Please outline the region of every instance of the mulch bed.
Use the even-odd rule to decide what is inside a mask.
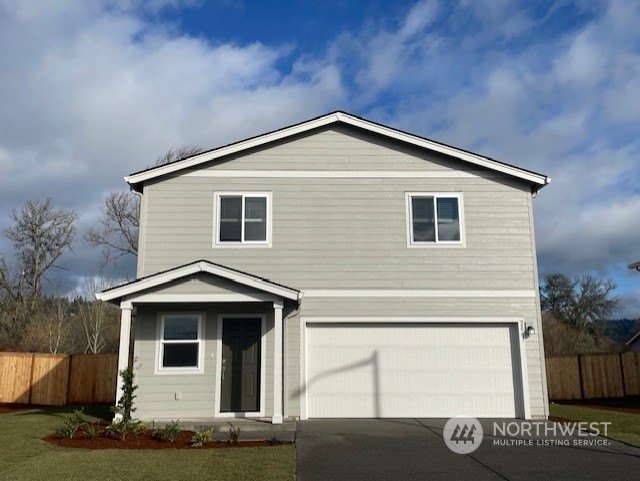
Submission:
[[[116,437],[110,436],[104,432],[104,425],[96,425],[99,435],[93,438],[88,438],[85,433],[79,430],[73,438],[61,438],[55,433],[44,437],[43,440],[49,443],[68,448],[97,449],[193,449],[221,449],[251,447],[267,447],[292,444],[292,441],[241,441],[234,443],[227,441],[214,441],[208,442],[198,447],[193,446],[190,441],[195,433],[191,431],[182,431],[174,443],[154,439],[151,432],[135,436],[128,434],[124,440]]]

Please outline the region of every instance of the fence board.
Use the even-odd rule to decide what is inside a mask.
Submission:
[[[32,365],[34,356],[30,354],[0,353],[0,403],[20,403],[25,404],[29,403]]]
[[[640,395],[640,352],[626,352],[621,355],[621,360],[623,368],[624,380],[624,389],[626,395]]]
[[[585,399],[609,398],[624,397],[624,389],[622,371],[619,353],[612,354],[584,354],[580,356],[580,363],[581,375],[583,386],[583,395]]]
[[[69,368],[69,355],[41,355],[34,356],[32,372],[31,404],[54,405],[62,405],[66,404],[67,398],[67,391]]]
[[[546,359],[547,382],[548,388],[549,398],[553,400],[576,400],[582,398],[580,378],[580,370],[578,356],[564,356],[562,357],[550,357]]]
[[[114,403],[117,378],[117,354],[91,355],[62,355],[15,353],[0,353],[0,403],[27,403],[45,405],[62,405],[68,403],[86,404],[97,403]]]
[[[76,355],[72,356],[69,382],[68,397],[69,404],[77,404],[103,402],[113,402],[115,398],[115,390],[117,378],[117,356],[112,354],[100,355],[86,354],[88,355]]]

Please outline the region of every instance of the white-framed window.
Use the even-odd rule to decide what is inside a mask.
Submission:
[[[464,227],[462,199],[462,193],[406,193],[407,226],[408,246],[412,247],[419,246],[432,246],[439,245],[464,246]]]
[[[214,195],[215,219],[214,246],[242,246],[269,247],[271,243],[271,192],[217,192]]]
[[[189,372],[194,373],[203,372],[204,364],[204,313],[187,312],[185,313],[160,313],[158,323],[157,372],[173,373],[178,372]]]

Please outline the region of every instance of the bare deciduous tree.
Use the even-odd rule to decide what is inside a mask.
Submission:
[[[104,264],[127,254],[137,255],[138,249],[139,212],[140,203],[138,198],[129,192],[122,192],[112,191],[106,198],[99,227],[93,227],[88,229],[85,234],[85,239],[93,246],[103,248]]]
[[[105,302],[95,300],[95,293],[103,290],[110,285],[103,277],[93,276],[86,279],[84,287],[84,296],[87,300],[79,303],[79,316],[83,328],[85,343],[84,351],[87,353],[99,353],[106,347],[109,342],[109,329],[113,326],[114,317],[113,315],[114,307]]]
[[[93,247],[101,247],[103,251],[103,263],[105,264],[126,255],[137,255],[138,251],[139,216],[140,202],[138,197],[129,192],[119,191],[112,191],[106,198],[99,226],[90,228],[85,232],[85,238]],[[157,157],[154,163],[154,167],[160,166],[175,162],[202,152],[202,148],[195,146],[185,146],[170,149],[165,153]]]
[[[73,211],[54,208],[52,197],[49,197],[43,201],[29,201],[19,210],[14,209],[10,215],[13,225],[5,230],[5,235],[12,241],[15,248],[18,267],[22,274],[17,285],[13,286],[14,296],[29,300],[30,307],[34,307],[41,292],[42,282],[49,270],[58,267],[57,262],[62,255],[71,249],[75,237],[77,214]],[[3,283],[9,278],[3,274]],[[3,261],[5,269],[7,264]]]
[[[610,279],[598,279],[589,274],[577,277],[571,278],[563,274],[553,274],[546,277],[540,289],[542,310],[548,312],[560,321],[585,331],[592,325],[593,321],[606,319],[618,309],[619,298],[610,296],[616,287]]]
[[[154,167],[160,166],[175,162],[198,154],[203,152],[203,148],[199,146],[188,145],[175,148],[171,148],[163,154],[157,157],[154,163]]]

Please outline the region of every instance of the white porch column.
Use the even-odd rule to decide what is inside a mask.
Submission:
[[[273,411],[272,424],[282,424],[283,420],[283,407],[282,403],[283,397],[283,364],[282,360],[283,356],[283,301],[273,301],[274,315],[274,380],[273,384],[274,388],[273,397]]]
[[[120,305],[121,311],[120,336],[119,346],[118,365],[118,371],[116,395],[116,404],[121,397],[123,392],[123,385],[120,373],[121,370],[127,369],[129,361],[129,355],[130,337],[132,313],[133,307],[131,302],[124,302]]]

